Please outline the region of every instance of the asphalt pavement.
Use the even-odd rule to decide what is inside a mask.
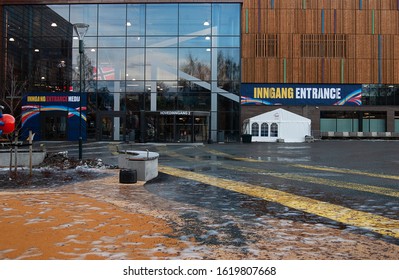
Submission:
[[[148,150],[159,153],[159,177],[145,184],[148,191],[166,200],[184,203],[212,211],[222,220],[223,215],[234,215],[246,222],[251,221],[256,224],[257,218],[266,215],[281,219],[318,225],[319,224],[332,228],[378,239],[394,244],[399,244],[399,160],[398,155],[399,141],[347,141],[318,141],[310,143],[250,143],[180,144],[96,142],[84,144],[84,158],[101,158],[106,164],[117,165],[118,150],[128,149],[135,150]],[[209,235],[197,230],[196,227],[201,227],[201,214],[183,211],[180,216],[188,221],[188,230],[199,241],[209,240]],[[48,142],[44,143],[48,151],[60,151],[67,150],[70,156],[77,156],[77,144]],[[237,237],[238,231],[227,227],[223,229],[231,242],[245,242]],[[221,220],[217,224],[224,224]]]

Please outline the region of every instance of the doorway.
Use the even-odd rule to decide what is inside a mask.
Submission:
[[[158,116],[158,124],[156,130],[158,133],[157,141],[162,142],[192,143],[199,142],[206,142],[208,138],[208,129],[209,113],[205,112],[192,112],[188,114],[176,114],[172,116],[173,112],[168,112],[168,114],[164,113]]]
[[[62,141],[67,140],[67,119],[68,115],[67,112],[62,112],[53,111],[49,112],[41,112],[40,116],[41,134],[41,140],[53,140]]]
[[[113,112],[108,112],[106,113],[99,113],[97,120],[97,140],[108,141],[117,141],[124,140],[125,122],[125,115],[121,113]]]

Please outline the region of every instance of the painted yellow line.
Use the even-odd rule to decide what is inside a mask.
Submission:
[[[290,166],[297,167],[307,169],[322,171],[332,172],[348,174],[352,174],[366,176],[373,177],[382,178],[386,179],[399,180],[399,176],[392,175],[386,174],[373,173],[356,170],[331,167],[315,166],[300,164],[293,164]]]
[[[219,151],[207,149],[206,152],[208,152],[214,155],[224,157],[229,158],[233,160],[249,162],[265,162],[265,161],[257,159],[248,158],[238,157],[234,157],[230,154],[224,153]]]
[[[256,168],[238,167],[224,164],[220,167],[227,169],[253,173],[258,173],[263,174],[269,176],[297,181],[322,185],[332,186],[332,187],[348,189],[359,191],[372,193],[392,197],[399,198],[399,191],[393,189],[382,187],[355,183],[345,182],[333,180],[310,176],[299,175],[297,174],[287,173],[265,172],[265,170]]]
[[[399,191],[393,189],[382,187],[355,183],[345,182],[333,180],[310,176],[301,175],[289,173],[268,172],[263,169],[229,165],[230,164],[222,164],[221,168],[237,171],[252,173],[261,174],[278,178],[286,179],[303,182],[316,184],[330,186],[334,187],[339,188],[349,189],[359,191],[372,193],[392,197],[399,198]],[[195,160],[186,156],[171,151],[167,153],[171,156],[177,157],[187,161],[195,161]],[[226,157],[228,154],[221,153]]]
[[[290,166],[307,169],[323,171],[341,173],[348,174],[352,174],[365,176],[396,180],[399,180],[399,176],[386,174],[375,173],[360,171],[358,170],[346,169],[331,167],[314,166],[302,164],[290,164]],[[207,152],[217,155],[232,159],[232,160],[236,160],[248,162],[270,162],[259,159],[256,159],[239,157],[235,157],[229,154],[209,149],[208,148]]]
[[[239,182],[207,175],[182,170],[175,168],[164,166],[159,166],[159,171],[173,176],[180,177],[240,193],[255,197],[261,198],[268,201],[273,202],[295,209],[346,224],[362,228],[384,235],[390,236],[395,238],[399,238],[399,221],[373,214],[356,210],[341,206],[319,201],[317,200],[263,187],[243,182]]]

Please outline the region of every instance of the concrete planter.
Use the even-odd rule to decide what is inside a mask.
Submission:
[[[18,166],[29,167],[29,151],[25,150],[19,150],[17,154],[17,160]],[[44,159],[46,155],[46,151],[33,151],[32,154],[32,165],[34,166],[38,165],[43,162]],[[1,150],[0,153],[0,167],[8,167],[10,163],[10,151],[8,150]],[[15,160],[15,154],[13,151],[12,156],[12,164],[14,164]]]
[[[131,169],[137,171],[137,181],[148,181],[158,176],[158,162],[159,154],[154,152],[124,150],[126,151],[120,151],[118,158],[118,165],[120,169]]]

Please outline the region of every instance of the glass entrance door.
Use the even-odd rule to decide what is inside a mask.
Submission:
[[[176,128],[175,132],[176,132],[175,136],[176,142],[183,143],[188,143],[192,142],[192,131],[193,127],[192,120],[192,116],[176,116]]]
[[[61,141],[67,139],[67,112],[57,112],[51,111],[53,112],[41,112],[41,136],[42,140],[57,140]]]
[[[104,113],[99,115],[97,121],[98,133],[97,138],[98,140],[111,141],[116,140],[114,141],[126,140],[123,138],[127,137],[124,135],[125,129],[125,120],[126,118],[122,115],[118,113]]]
[[[158,117],[158,122],[157,126],[158,136],[157,141],[162,142],[194,143],[195,142],[206,142],[208,138],[208,116],[206,115],[197,116],[194,114],[192,115],[162,115]]]
[[[100,140],[113,140],[114,131],[114,127],[113,118],[110,116],[103,116],[101,117],[100,134]]]

